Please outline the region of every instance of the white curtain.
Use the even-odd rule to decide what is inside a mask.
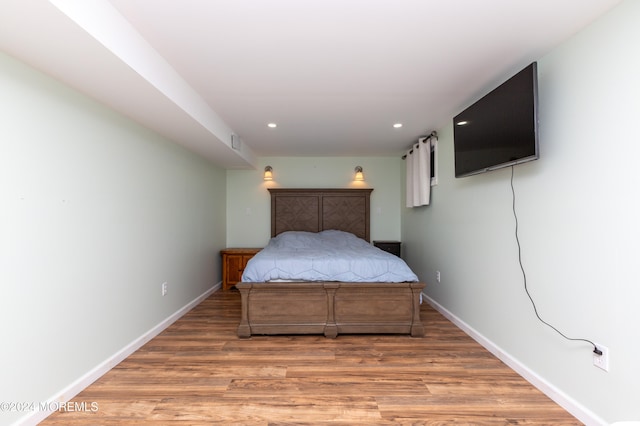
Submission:
[[[426,138],[422,138],[407,151],[406,156],[406,206],[410,208],[430,204],[431,174],[431,137]]]

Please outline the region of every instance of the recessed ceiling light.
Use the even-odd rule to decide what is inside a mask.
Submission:
[[[467,125],[470,122],[466,121],[460,121],[456,123],[456,125],[461,126]]]
[[[400,128],[404,125],[401,123],[396,123],[392,125],[394,126],[392,127],[396,128]]]
[[[276,128],[277,126],[277,124],[272,122],[273,123],[269,123],[266,125],[270,128]]]

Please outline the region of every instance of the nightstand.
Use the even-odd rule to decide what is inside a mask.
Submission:
[[[401,257],[401,241],[389,241],[377,240],[373,241],[373,245],[385,251],[395,255]]]
[[[257,253],[262,249],[260,248],[229,248],[221,250],[222,262],[222,286],[223,290],[227,290],[232,287],[241,280],[242,275],[248,261]]]

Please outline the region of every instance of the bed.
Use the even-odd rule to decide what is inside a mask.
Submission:
[[[260,252],[250,261],[243,275],[243,281],[235,285],[241,294],[242,311],[237,333],[240,338],[255,335],[300,334],[322,334],[329,338],[335,338],[339,334],[357,334],[361,333],[382,334],[408,334],[414,337],[423,337],[424,327],[420,320],[420,295],[425,283],[417,282],[417,277],[391,276],[399,269],[395,266],[385,268],[393,274],[376,273],[371,280],[366,274],[357,273],[357,278],[341,271],[338,275],[316,276],[302,279],[295,275],[288,275],[283,278],[264,272],[256,274],[251,272],[251,264],[262,257]],[[283,245],[292,251],[290,235],[294,234],[294,243],[298,235],[315,234],[322,236],[341,232],[350,234],[368,243],[370,239],[370,196],[373,189],[303,189],[271,188],[271,245],[273,241],[287,240]],[[309,270],[306,266],[299,270]],[[383,251],[371,246],[374,250]]]

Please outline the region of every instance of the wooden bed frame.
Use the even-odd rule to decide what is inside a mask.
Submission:
[[[420,320],[420,295],[425,283],[364,283],[330,282],[261,283],[239,282],[235,287],[240,291],[242,302],[241,320],[237,330],[238,337],[249,337],[254,334],[322,334],[333,339],[340,333],[385,333],[408,334],[414,337],[423,337],[424,328]],[[287,189],[271,188],[271,233],[272,237],[289,230],[317,232],[329,229],[335,229],[350,232],[370,242],[370,195],[373,189]]]

